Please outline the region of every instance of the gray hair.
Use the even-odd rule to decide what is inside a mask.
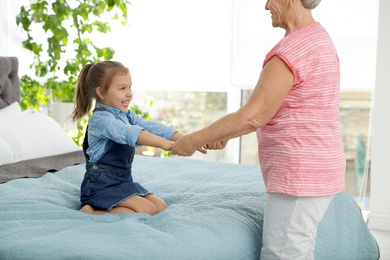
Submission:
[[[311,10],[315,8],[320,4],[321,0],[301,0],[301,2],[304,8]]]

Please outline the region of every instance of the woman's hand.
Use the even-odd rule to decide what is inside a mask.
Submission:
[[[176,141],[180,139],[182,136],[183,138],[183,134],[181,134],[181,133],[177,131],[177,132],[174,133],[171,139],[171,141]],[[207,154],[207,152],[203,147],[199,147],[197,150],[202,153],[205,154]]]
[[[225,148],[228,141],[229,140],[223,140],[225,141],[220,141],[211,143],[204,145],[203,146],[204,149],[211,150],[221,150]]]
[[[192,156],[195,152],[195,151],[199,149],[200,152],[205,153],[207,152],[201,147],[198,147],[191,138],[191,136],[189,135],[185,135],[178,140],[172,145],[171,153],[174,155],[185,156]]]
[[[191,136],[192,135],[185,135],[173,144],[172,149],[171,151],[173,155],[186,156],[192,156],[195,152],[197,150],[202,153],[205,154],[207,153],[207,150],[219,150],[224,149],[228,141],[229,140],[220,141],[207,144],[204,145],[198,148]]]

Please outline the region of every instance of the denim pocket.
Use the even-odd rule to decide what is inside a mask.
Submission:
[[[94,170],[89,173],[89,180],[91,184],[97,184],[101,183],[104,178],[104,174],[105,175],[103,171],[101,170]]]

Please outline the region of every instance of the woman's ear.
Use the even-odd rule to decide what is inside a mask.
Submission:
[[[100,99],[100,100],[104,100],[105,98],[105,96],[104,91],[102,87],[97,87],[96,89],[96,93]]]

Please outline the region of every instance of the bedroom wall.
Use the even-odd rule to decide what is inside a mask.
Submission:
[[[6,5],[7,7],[7,1],[0,1],[0,55],[3,56],[7,53],[7,37],[8,33],[7,18],[7,10]]]
[[[31,53],[22,47],[20,43],[24,41],[26,37],[22,33],[20,28],[16,24],[16,17],[18,14],[22,5],[26,0],[1,0],[0,3],[0,56],[17,56],[19,60],[19,75],[24,75],[30,72],[29,65],[33,62],[33,57]]]
[[[390,12],[390,1],[386,0],[380,0],[379,17],[378,38],[377,55],[376,78],[376,83],[374,97],[373,124],[372,154],[371,167],[371,204],[370,213],[368,217],[368,226],[377,240],[381,251],[381,259],[390,259],[390,191],[389,187],[390,183],[390,170],[389,166],[390,148],[390,122],[388,112],[390,109],[390,104],[389,100],[390,94],[389,72],[390,64],[390,38],[388,26],[390,23],[390,18],[388,15]]]
[[[6,52],[7,46],[6,35],[8,34],[7,21],[7,8],[6,10],[7,1],[0,1],[0,55],[4,55]]]

